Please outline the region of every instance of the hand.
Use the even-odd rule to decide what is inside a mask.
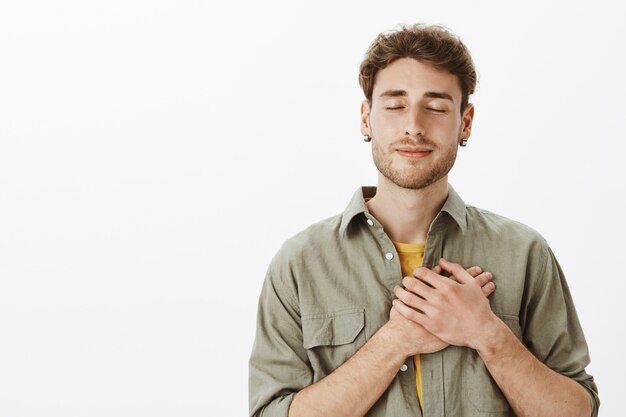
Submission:
[[[407,357],[420,353],[432,353],[443,349],[449,345],[428,331],[422,326],[406,318],[399,313],[393,306],[390,310],[390,319],[386,326],[390,328],[395,335],[393,342],[399,345],[401,349]],[[398,300],[393,301],[394,305]]]
[[[429,353],[436,352],[443,349],[450,344],[445,342],[428,331],[421,325],[403,316],[395,306],[400,300],[393,300],[394,306],[390,311],[390,320],[387,325],[392,329],[402,343],[407,356],[413,355],[419,353]],[[471,277],[475,278],[477,283],[481,287],[486,298],[495,290],[495,285],[491,282],[492,276],[490,273],[482,271],[481,267],[475,266],[467,269],[466,271]],[[437,274],[441,274],[442,270],[438,265],[432,270]],[[396,290],[401,287],[396,287]]]
[[[492,282],[493,276],[490,272],[483,272],[479,266],[474,266],[467,269],[466,268],[466,272],[470,274],[477,282],[480,286],[485,297],[489,297],[495,290],[495,284]],[[435,273],[441,275],[443,270],[438,264],[431,270]],[[455,276],[451,275],[449,278],[457,282],[459,282]]]
[[[414,272],[414,277],[404,277],[403,282],[404,288],[396,287],[395,293],[398,298],[394,304],[394,308],[404,317],[422,326],[428,331],[445,342],[450,344],[475,348],[480,345],[485,327],[490,325],[496,317],[492,312],[486,296],[490,295],[495,289],[495,285],[490,281],[493,277],[487,271],[481,279],[474,279],[471,274],[460,265],[441,259],[437,269],[417,268]],[[437,271],[446,271],[450,273],[452,279],[441,276]],[[481,284],[485,279],[489,280],[485,284]]]

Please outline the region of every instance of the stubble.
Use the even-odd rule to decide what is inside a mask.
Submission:
[[[379,146],[377,141],[373,138],[372,143],[372,154],[375,165],[381,174],[393,183],[400,187],[408,189],[422,189],[427,187],[434,183],[448,174],[455,162],[458,148],[455,144],[449,148],[443,149],[426,139],[416,144],[407,141],[403,141],[390,145],[387,149],[383,149],[383,146]],[[394,149],[401,145],[420,146],[427,146],[433,151],[430,155],[424,158],[417,158],[413,160],[406,158],[401,158],[405,161],[399,161],[400,157],[396,155]]]

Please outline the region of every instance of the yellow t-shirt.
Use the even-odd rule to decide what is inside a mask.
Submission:
[[[411,244],[400,243],[393,241],[393,243],[398,253],[403,276],[411,276],[414,269],[422,266],[425,248],[425,243]],[[422,390],[422,385],[420,355],[418,354],[414,356],[416,384],[418,400],[421,408],[423,399]]]

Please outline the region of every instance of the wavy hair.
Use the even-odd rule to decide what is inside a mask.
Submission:
[[[360,66],[359,77],[359,83],[367,99],[371,105],[373,90],[376,74],[397,59],[407,57],[426,63],[455,75],[459,81],[462,94],[461,114],[468,105],[470,95],[474,93],[477,82],[477,74],[470,53],[459,37],[442,26],[434,25],[416,24],[411,26],[402,26],[398,29],[379,34],[369,47]]]

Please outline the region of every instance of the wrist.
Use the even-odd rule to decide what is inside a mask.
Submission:
[[[473,346],[469,346],[474,349],[483,357],[487,357],[501,351],[502,347],[506,344],[507,339],[511,332],[507,325],[500,319],[495,314],[491,313],[491,317],[484,326],[480,337],[475,339]]]
[[[388,350],[392,361],[403,364],[407,357],[414,355],[407,343],[405,343],[406,338],[405,335],[406,330],[397,325],[397,322],[391,320],[381,327],[375,335],[378,337],[379,341],[383,348]]]

